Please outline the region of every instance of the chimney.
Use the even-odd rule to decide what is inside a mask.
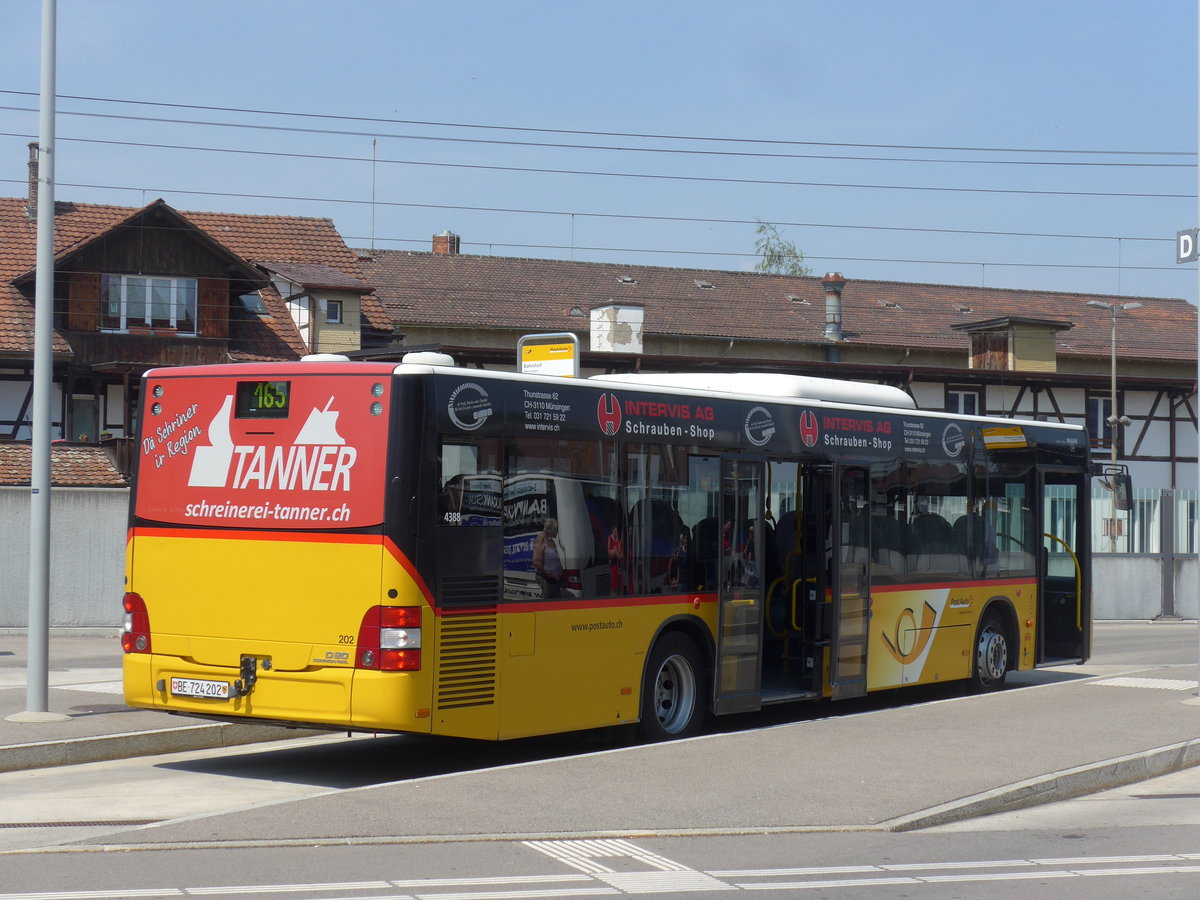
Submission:
[[[434,255],[458,255],[460,251],[460,236],[448,230],[444,230],[442,233],[434,235],[432,239],[432,250]]]
[[[841,273],[826,273],[822,279],[822,283],[826,293],[826,321],[824,338],[834,341],[844,341],[842,330],[842,292],[845,286],[845,280]]]
[[[26,218],[31,221],[37,219],[37,208],[39,181],[39,161],[38,156],[39,146],[37,142],[32,142],[28,144],[30,150],[28,165],[28,195],[26,211]]]

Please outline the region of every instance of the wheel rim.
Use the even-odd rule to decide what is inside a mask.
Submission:
[[[657,674],[654,692],[655,713],[662,728],[667,734],[677,734],[685,729],[693,714],[696,695],[696,680],[692,667],[683,656],[676,654],[665,659]]]
[[[1007,668],[1007,643],[1004,635],[993,626],[989,625],[981,632],[977,648],[977,668],[981,682],[987,686],[998,682],[1003,679]]]

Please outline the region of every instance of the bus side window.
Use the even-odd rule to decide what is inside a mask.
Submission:
[[[495,439],[486,439],[475,443],[442,442],[439,453],[439,485],[437,523],[443,525],[500,525],[501,487],[499,468],[499,445]]]

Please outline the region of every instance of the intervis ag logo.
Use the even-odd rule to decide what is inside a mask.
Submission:
[[[352,471],[358,453],[337,431],[338,411],[332,410],[333,398],[328,399],[323,409],[314,407],[291,445],[235,444],[231,435],[231,420],[234,397],[228,394],[207,429],[211,444],[192,448],[194,455],[188,481],[190,487],[272,490],[350,491]]]
[[[622,414],[619,400],[614,393],[603,393],[598,400],[597,409],[597,419],[603,433],[609,436],[616,435],[622,420]]]

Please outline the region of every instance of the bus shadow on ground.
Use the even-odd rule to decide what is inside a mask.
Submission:
[[[419,735],[355,736],[316,745],[280,746],[206,758],[162,763],[161,768],[259,780],[279,781],[337,790],[467,772],[619,749],[636,745],[633,725],[499,742]],[[785,703],[750,712],[709,719],[704,734],[731,734],[971,696],[965,681],[887,691],[852,700]],[[1009,673],[1008,690],[1078,680],[1089,675],[1060,670]]]
[[[615,749],[633,744],[632,727],[616,728],[497,742],[419,735],[356,736],[316,745],[277,747],[229,755],[159,764],[164,769],[311,785],[333,789],[344,789],[467,772]]]

